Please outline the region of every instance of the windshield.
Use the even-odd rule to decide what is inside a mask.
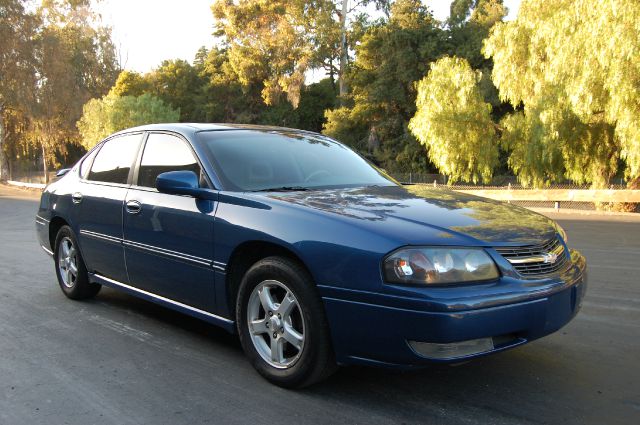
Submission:
[[[230,131],[212,131],[198,133],[199,142],[226,189],[239,191],[284,190],[301,190],[319,188],[353,187],[378,185],[383,186],[396,185],[396,183],[357,154],[345,146],[329,138],[317,134],[280,130],[276,131],[256,130],[232,130]]]

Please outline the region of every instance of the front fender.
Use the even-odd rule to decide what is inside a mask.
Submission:
[[[380,273],[380,262],[384,255],[398,246],[398,242],[357,226],[323,212],[276,202],[262,202],[243,198],[239,195],[221,196],[216,213],[215,239],[216,243],[215,262],[228,264],[231,254],[238,245],[251,241],[261,241],[274,243],[295,253],[304,263],[309,270],[316,284],[337,286],[351,289],[374,290],[382,285],[382,279]]]

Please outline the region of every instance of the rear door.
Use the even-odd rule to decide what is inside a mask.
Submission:
[[[79,243],[86,264],[89,271],[124,283],[128,282],[122,243],[123,227],[123,207],[134,164],[137,157],[143,132],[114,137],[105,142],[98,152],[86,174],[82,175],[77,191],[72,194],[73,203],[78,210]]]
[[[124,227],[124,239],[126,263],[132,286],[205,311],[213,311],[215,302],[214,271],[212,267],[213,251],[213,229],[215,202],[200,200],[191,197],[159,193],[155,188],[156,177],[163,172],[183,170],[191,170],[201,177],[201,185],[208,186],[192,148],[187,141],[176,135],[168,133],[149,133],[142,154],[134,185],[128,191],[125,202]]]

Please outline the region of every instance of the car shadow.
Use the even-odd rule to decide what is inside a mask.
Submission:
[[[208,323],[204,321],[140,298],[125,293],[114,289],[103,287],[93,302],[117,309],[127,313],[145,317],[154,321],[162,326],[187,332],[191,337],[195,337],[199,340],[216,341],[217,343],[226,345],[241,352],[241,347],[238,338],[218,326]]]
[[[393,385],[396,391],[404,387],[411,392],[418,382],[422,390],[427,390],[432,386],[440,391],[447,387],[451,380],[458,382],[464,381],[472,386],[468,389],[484,387],[484,382],[492,382],[500,375],[508,376],[512,372],[522,375],[523,369],[521,362],[526,362],[527,366],[525,370],[534,367],[547,368],[558,361],[549,359],[550,363],[545,361],[545,357],[538,354],[533,363],[527,350],[535,343],[491,356],[454,364],[430,364],[421,368],[407,369],[391,369],[362,366],[353,366],[341,367],[336,374],[326,381],[306,391],[321,394],[327,392],[335,393],[336,389],[361,386],[368,387],[378,384]],[[94,302],[155,321],[161,327],[186,333],[189,337],[223,346],[238,351],[238,355],[243,356],[242,349],[237,336],[229,333],[217,326],[156,304],[110,288],[103,288]]]
[[[528,423],[534,415],[536,422],[558,423],[558,411],[567,405],[575,405],[577,399],[583,410],[606,411],[606,403],[613,401],[600,396],[593,387],[597,379],[589,369],[589,364],[581,360],[578,352],[563,344],[564,334],[556,339],[552,336],[505,352],[455,365],[433,364],[421,369],[404,370],[351,366],[341,368],[327,380],[302,390],[292,391],[275,387],[262,379],[245,359],[237,337],[216,326],[152,303],[109,288],[105,288],[92,302],[110,310],[118,316],[133,315],[132,321],[143,323],[142,329],[159,334],[166,331],[165,337],[178,344],[182,343],[208,355],[232,362],[234,368],[242,369],[237,379],[257,392],[270,391],[286,397],[292,409],[312,405],[343,409],[361,417],[373,418],[367,423],[415,423],[417,417],[440,418],[435,423],[467,422],[472,423],[484,423],[481,418],[489,418],[496,423]],[[578,418],[571,412],[567,412],[567,423],[577,423]]]

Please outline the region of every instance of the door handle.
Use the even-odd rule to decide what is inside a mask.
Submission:
[[[83,198],[82,194],[78,192],[76,192],[72,194],[72,202],[75,204],[80,204]]]
[[[141,212],[141,206],[140,202],[133,200],[129,200],[131,201],[127,201],[125,207],[126,211],[130,214],[137,214]]]

